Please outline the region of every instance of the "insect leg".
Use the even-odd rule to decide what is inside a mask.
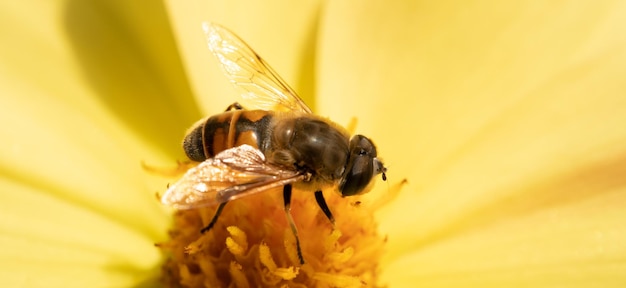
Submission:
[[[299,240],[296,227],[294,221],[290,212],[291,207],[290,206],[292,191],[292,184],[286,184],[283,189],[284,207],[285,213],[291,229],[295,237],[296,243],[297,252],[300,262],[300,264],[304,264],[304,260],[302,254]]]
[[[226,112],[234,110],[242,110],[244,109],[242,105],[237,102],[236,102],[232,104],[227,107],[225,111]]]
[[[208,225],[206,227],[202,228],[200,232],[203,233],[204,233],[212,228],[216,222],[222,211],[227,202],[224,202],[219,205],[212,219]]]
[[[319,190],[315,192],[315,197],[318,205],[325,215],[329,220],[333,226],[333,228],[335,224],[335,220],[324,198],[323,194],[321,190]]]

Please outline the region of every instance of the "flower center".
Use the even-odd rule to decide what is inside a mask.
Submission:
[[[291,211],[297,228],[305,265],[301,265],[298,257],[295,238],[286,220],[280,188],[231,201],[225,207],[215,226],[204,234],[199,232],[211,219],[216,208],[206,208],[177,211],[174,215],[174,225],[170,232],[171,238],[168,242],[157,244],[168,257],[164,265],[164,282],[171,287],[228,287],[233,284],[237,287],[292,287],[298,284],[308,287],[352,287],[375,286],[379,268],[378,263],[382,254],[384,241],[378,234],[372,211],[355,198],[342,198],[329,192],[326,196],[328,205],[333,211],[336,221],[335,229],[318,207],[312,192],[294,190],[291,206]]]

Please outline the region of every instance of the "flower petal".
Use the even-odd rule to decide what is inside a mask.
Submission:
[[[165,236],[167,216],[153,194],[165,188],[165,180],[155,181],[141,167],[142,162],[153,164],[171,163],[174,157],[182,158],[179,144],[185,128],[199,117],[193,101],[170,34],[163,7],[105,1],[64,1],[66,2],[0,4],[2,45],[0,52],[1,121],[0,136],[3,140],[0,152],[0,191],[2,245],[0,256],[3,264],[1,282],[6,287],[54,285],[61,286],[122,286],[137,285],[157,267],[161,256],[153,244]]]
[[[80,206],[21,183],[9,182],[4,178],[0,183],[3,191],[11,191],[2,196],[0,226],[3,232],[0,241],[2,247],[0,273],[3,285],[10,287],[27,286],[33,287],[70,286],[86,286],[93,287],[98,285],[109,286],[125,286],[131,283],[140,283],[150,276],[149,272],[160,259],[160,254],[150,243],[155,240],[141,232],[130,229],[120,224],[119,220],[87,207]]]
[[[428,279],[435,283],[452,283],[443,266],[453,263],[462,268],[507,266],[506,260],[517,256],[519,268],[536,263],[549,264],[588,245],[593,250],[610,246],[615,259],[626,259],[626,253],[614,244],[623,240],[626,229],[617,225],[619,204],[602,206],[622,198],[625,184],[618,175],[623,175],[626,132],[618,123],[626,123],[623,68],[626,63],[626,24],[621,16],[626,8],[621,1],[606,1],[599,4],[562,3],[534,5],[522,1],[497,3],[393,3],[362,5],[346,2],[332,2],[322,18],[319,79],[320,103],[326,113],[345,124],[351,116],[359,116],[359,130],[373,138],[389,168],[389,179],[409,178],[409,185],[396,202],[380,215],[382,231],[389,232],[390,260],[406,255],[383,275],[394,286]],[[533,248],[543,252],[549,248],[529,240],[558,239],[565,244],[544,259],[529,259],[527,251]],[[467,250],[467,256],[459,258],[438,248],[434,253],[428,249],[451,241],[458,245],[454,251]],[[606,269],[587,279],[609,279],[615,266],[604,261]],[[544,225],[548,219],[571,228],[536,230],[538,225]],[[412,264],[430,265],[427,260],[438,258],[441,264],[438,271]],[[575,221],[596,212],[592,207],[608,207],[603,213],[586,221]],[[599,254],[590,253],[580,258],[590,262],[606,260]],[[504,283],[522,275],[523,269],[511,270],[512,277],[499,279]],[[601,241],[587,238],[587,233],[609,235]],[[504,245],[498,250],[488,249],[487,243]],[[476,234],[474,242],[464,242],[467,234]],[[500,242],[505,235],[511,235],[506,244]],[[476,246],[482,241],[486,243],[481,251]],[[514,249],[525,242],[527,249]],[[560,277],[574,276],[561,271]],[[471,273],[460,279],[471,280]]]
[[[626,267],[624,259],[626,236],[622,223],[625,216],[626,188],[598,190],[598,195],[559,204],[559,199],[552,199],[552,205],[541,205],[540,211],[524,211],[523,208],[534,210],[528,201],[523,205],[516,203],[502,203],[501,207],[514,210],[507,213],[483,213],[477,216],[469,215],[469,219],[484,218],[491,219],[490,223],[481,225],[468,231],[455,231],[445,237],[428,243],[399,259],[386,267],[388,282],[411,288],[410,282],[430,287],[472,286],[489,287],[551,287],[555,286],[578,287],[588,287],[590,282],[603,287],[621,287],[626,279],[623,272]],[[495,215],[504,217],[494,219]]]

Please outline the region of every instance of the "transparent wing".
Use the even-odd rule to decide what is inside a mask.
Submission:
[[[264,156],[260,151],[248,145],[243,145],[226,150],[190,169],[186,173],[179,181],[170,186],[161,199],[162,203],[178,209],[188,209],[212,206],[252,194],[261,192],[290,183],[303,180],[304,176],[295,171],[282,170],[266,164]]]
[[[310,109],[278,74],[257,54],[241,39],[232,32],[222,26],[212,23],[204,23],[203,24],[203,29],[206,35],[209,48],[218,59],[222,65],[221,65],[229,79],[236,87],[243,89],[242,97],[244,98],[245,102],[250,104],[256,109],[282,111],[299,111],[307,113],[312,113]]]

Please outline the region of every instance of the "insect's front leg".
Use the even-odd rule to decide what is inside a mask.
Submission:
[[[283,190],[284,206],[284,210],[291,229],[295,237],[296,243],[297,252],[300,262],[300,264],[304,264],[304,260],[303,258],[299,240],[296,226],[294,221],[290,212],[291,207],[290,206],[292,191],[292,184],[288,184],[284,186]]]
[[[330,221],[334,229],[335,224],[335,220],[324,198],[323,194],[321,190],[319,190],[315,192],[315,197],[318,205],[325,215],[329,221]]]

